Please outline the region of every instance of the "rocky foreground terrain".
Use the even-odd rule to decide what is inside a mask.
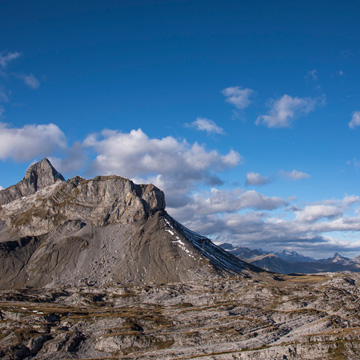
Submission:
[[[293,276],[279,275],[264,276],[256,274],[252,276],[174,284],[135,286],[110,285],[103,287],[76,287],[40,290],[33,289],[3,290],[0,294],[1,317],[0,328],[0,353],[3,359],[210,359],[220,360],[233,359],[359,359],[360,347],[359,274],[334,274]]]
[[[46,159],[30,167],[22,181],[0,192],[0,357],[4,359],[193,359],[255,359],[272,360],[283,359],[360,359],[360,274],[348,272],[305,275],[281,275],[265,271],[242,260],[215,245],[208,239],[187,229],[166,213],[164,193],[152,185],[139,185],[118,176],[101,176],[88,180],[77,177],[66,181]]]

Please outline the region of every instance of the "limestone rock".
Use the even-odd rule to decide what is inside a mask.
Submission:
[[[26,172],[25,176],[22,181],[21,181],[15,185],[11,186],[6,189],[0,191],[0,206],[8,203],[14,200],[33,194],[38,191],[48,186],[53,184],[58,181],[63,181],[65,180],[61,174],[54,168],[48,159],[43,159],[43,160],[31,166]]]

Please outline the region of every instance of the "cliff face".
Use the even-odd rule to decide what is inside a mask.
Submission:
[[[165,206],[164,193],[152,185],[136,185],[129,180],[116,176],[99,177],[89,180],[76,177],[67,181],[56,182],[29,196],[20,198],[2,206],[0,213],[1,217],[12,231],[24,236],[44,234],[66,223],[69,228],[74,223],[82,222],[96,226],[102,226],[117,223],[129,223],[139,220],[144,220],[157,211],[164,210]]]
[[[88,180],[78,177],[65,181],[46,159],[29,169],[24,179],[16,185],[0,192],[2,203],[0,210],[0,272],[5,275],[0,278],[0,287],[46,286],[117,283],[183,282],[196,279],[242,273],[246,269],[257,270],[211,243],[211,241],[186,229],[169,216],[165,210],[165,200],[163,192],[153,185],[137,185],[127,179],[117,176],[101,176]]]

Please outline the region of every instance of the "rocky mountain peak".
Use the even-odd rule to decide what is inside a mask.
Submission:
[[[44,157],[40,162],[36,163],[29,167],[29,168],[26,172],[25,176],[23,180],[28,186],[28,187],[32,188],[36,191],[46,187],[47,186],[53,184],[58,180],[65,181],[64,177],[56,170],[48,159]]]
[[[345,257],[340,254],[336,252],[332,258],[330,259],[332,262],[339,263],[345,262],[350,260],[349,258]]]
[[[244,262],[216,246],[208,239],[187,229],[166,213],[164,193],[152,184],[135,184],[130,180],[116,175],[100,176],[88,180],[77,176],[66,181],[52,166],[49,160],[45,159],[29,168],[22,182],[0,192],[0,273],[5,274],[0,279],[0,288],[31,286],[35,287],[84,284],[101,285],[112,283],[132,284],[182,282],[199,279],[207,279],[220,276],[233,276],[248,272],[257,272],[261,270]]]
[[[24,178],[20,182],[1,191],[0,192],[0,205],[8,204],[13,201],[29,195],[33,194],[38,191],[45,188],[50,185],[54,184],[58,181],[65,181],[64,177],[54,168],[48,159],[45,158],[39,162],[34,164],[27,170]]]

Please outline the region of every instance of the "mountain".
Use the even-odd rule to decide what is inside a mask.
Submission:
[[[282,252],[275,252],[274,255],[275,255],[281,259],[290,262],[312,262],[315,260],[314,258],[305,256],[294,251],[283,250]]]
[[[285,274],[289,274],[293,272],[292,269],[293,271],[291,264],[275,255],[270,253],[266,253],[268,254],[264,254],[253,257],[249,259],[246,261],[265,270],[278,273]]]
[[[22,181],[1,191],[0,192],[0,205],[6,204],[14,200],[33,194],[39,190],[40,190],[59,181],[65,181],[64,177],[54,168],[48,159],[43,159],[43,160],[31,166],[26,172],[25,176]]]
[[[360,264],[360,255],[357,256],[352,259],[352,262],[356,264]]]
[[[137,185],[127,179],[117,176],[99,176],[88,181],[78,176],[67,181],[52,167],[49,160],[45,159],[30,167],[22,181],[0,192],[0,288],[39,287],[76,286],[81,284],[100,285],[111,283],[133,284],[152,283],[186,282],[191,280],[238,275],[251,271],[259,273],[260,269],[246,263],[213,244],[210,240],[187,229],[166,213],[164,193],[153,185]]]
[[[245,247],[243,247],[239,246],[235,247],[231,244],[227,243],[223,243],[225,244],[221,244],[218,246],[224,249],[233,255],[241,259],[250,259],[256,256],[260,256],[266,253],[260,250],[255,250]]]
[[[339,254],[340,253],[335,253],[333,257],[325,259],[318,260],[319,262],[324,263],[334,263],[338,264],[347,265],[351,264],[351,262],[350,258],[345,257]]]
[[[285,250],[281,252],[277,252],[271,253],[239,246],[235,247],[231,244],[227,243],[219,245],[219,246],[231,254],[246,262],[261,268],[267,271],[285,274],[291,274],[296,273],[303,274],[310,273],[347,271],[360,272],[360,256],[350,259],[339,254],[335,253],[333,257],[325,259],[316,260],[310,257],[307,257],[294,251]]]

